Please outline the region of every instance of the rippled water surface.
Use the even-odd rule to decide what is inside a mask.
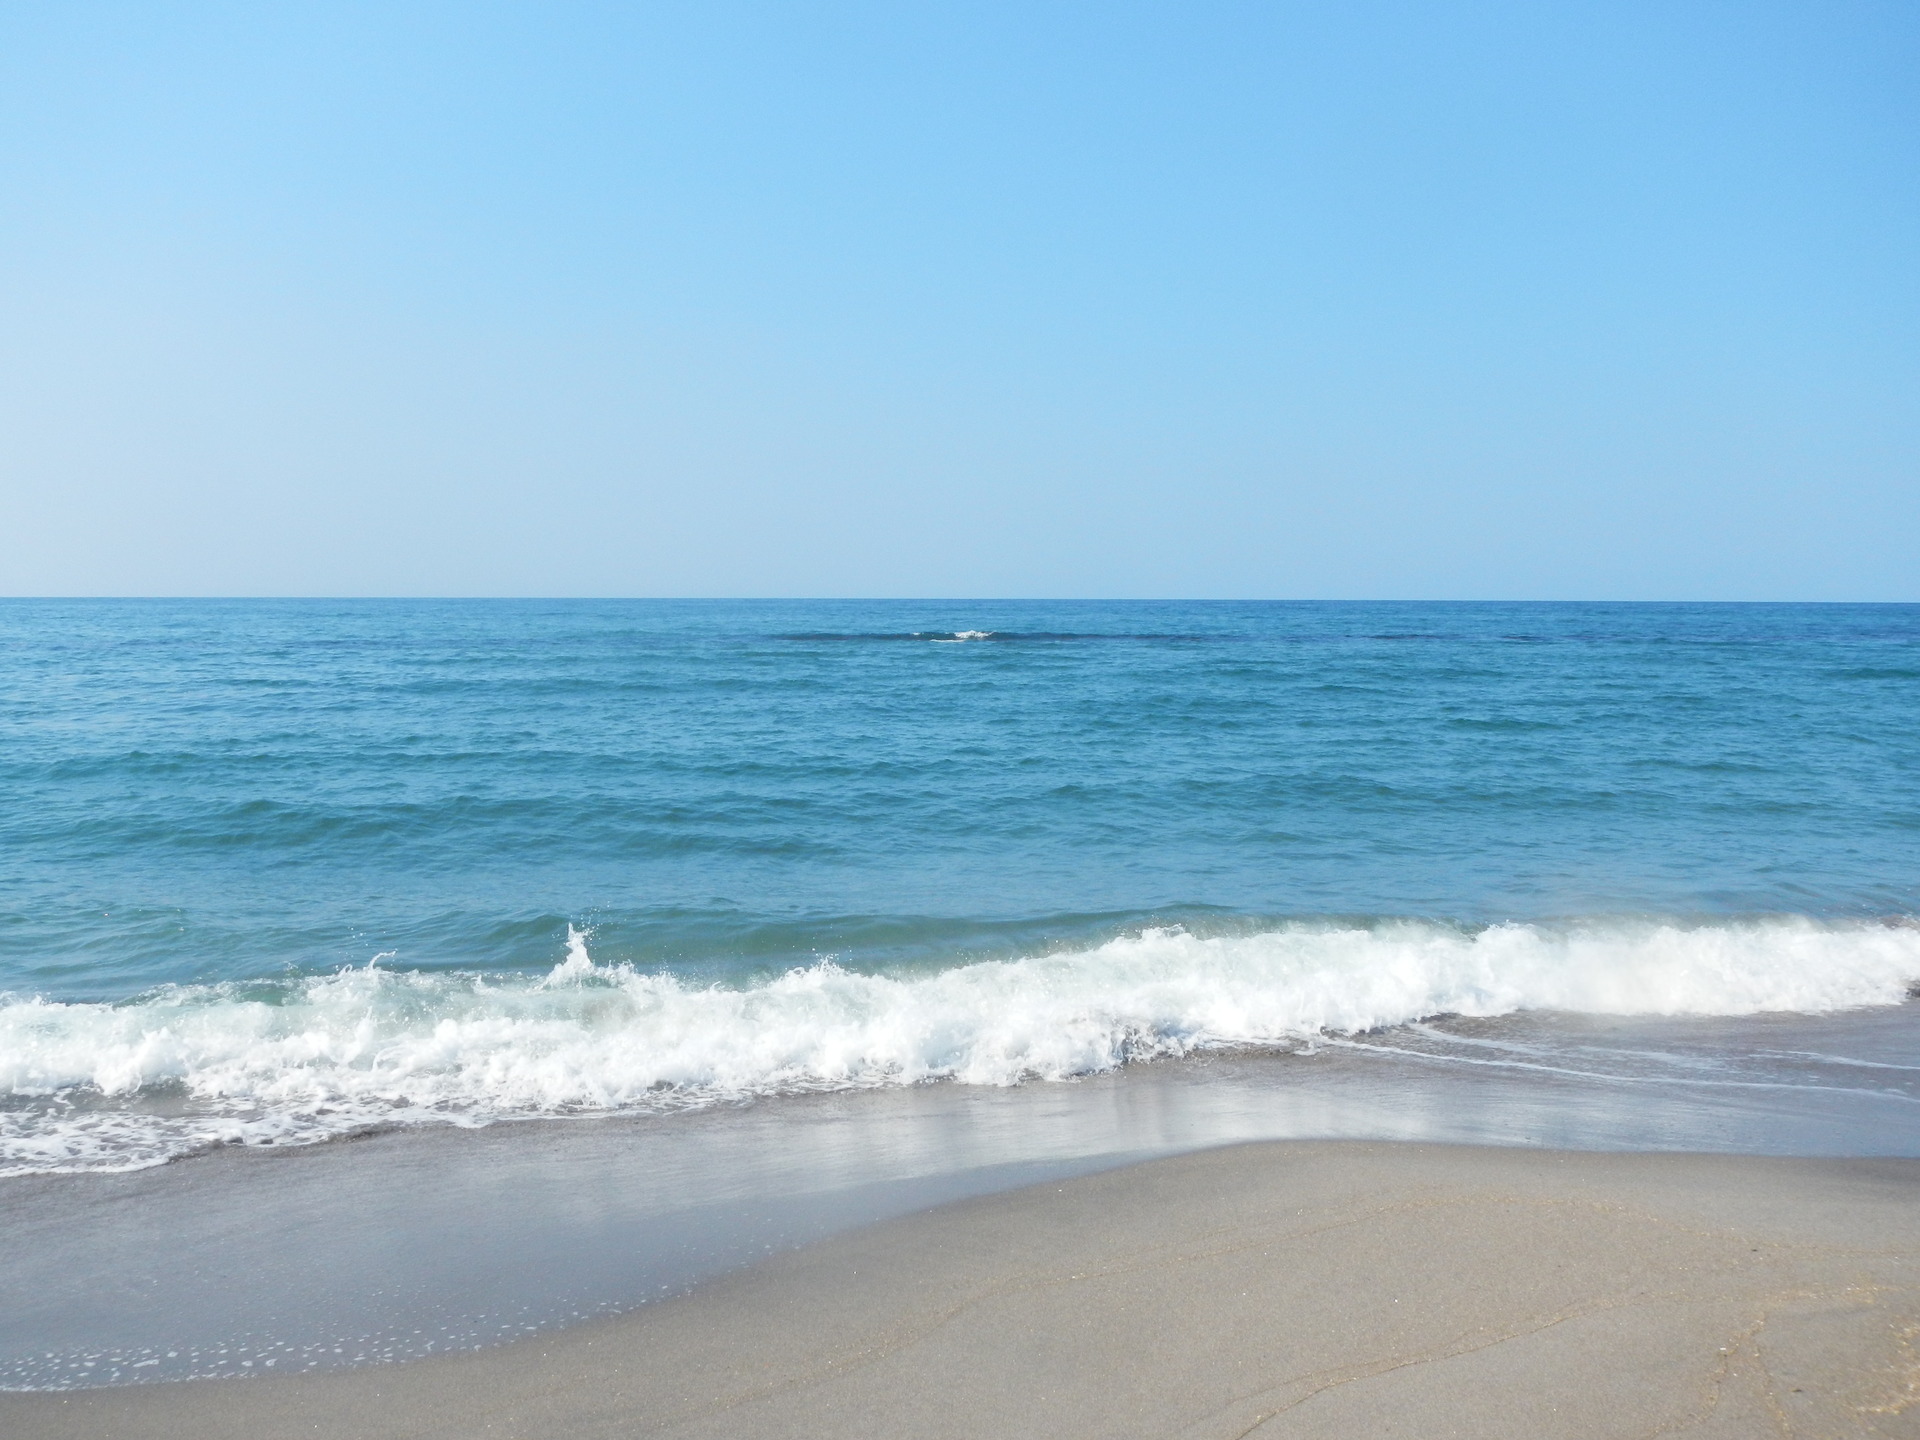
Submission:
[[[97,602],[0,602],[0,1169],[126,1168],[234,1140],[282,1144],[393,1124],[694,1106],[757,1096],[948,1079],[995,1084],[1088,1073],[1141,1059],[1341,1038],[1434,1016],[1823,1014],[1899,1004],[1920,969],[1920,607],[899,602]]]

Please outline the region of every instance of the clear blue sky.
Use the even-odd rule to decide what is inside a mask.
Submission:
[[[488,594],[1920,599],[1920,4],[1723,2],[803,5],[9,3],[0,7],[0,592],[14,594]]]

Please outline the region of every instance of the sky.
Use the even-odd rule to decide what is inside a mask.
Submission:
[[[599,4],[44,4],[0,0],[0,594],[764,596],[1920,600],[1920,8],[1908,0],[1337,3]]]

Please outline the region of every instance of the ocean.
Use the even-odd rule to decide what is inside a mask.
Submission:
[[[257,1185],[312,1219],[314,1277],[260,1281],[188,1304],[185,1268],[153,1282],[166,1304],[53,1298],[0,1323],[0,1384],[39,1385],[239,1372],[270,1352],[290,1366],[403,1357],[630,1306],[779,1244],[906,1206],[1143,1153],[1264,1134],[1398,1135],[1576,1146],[1920,1154],[1920,606],[909,601],[94,601],[0,601],[0,1209],[39,1250],[11,1264],[160,1265],[144,1228],[50,1242],[56,1217],[137,1193],[161,1215],[229,1214],[227,1262]],[[364,1205],[403,1170],[439,1197],[384,1222],[436,1258],[406,1286],[338,1291],[341,1269],[375,1262],[254,1156],[347,1155]],[[549,1238],[538,1273],[481,1293],[474,1275],[533,1231]],[[698,1211],[700,1240],[646,1240]]]

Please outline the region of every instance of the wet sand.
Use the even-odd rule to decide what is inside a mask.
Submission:
[[[956,1203],[818,1243],[620,1317],[477,1353],[310,1375],[0,1396],[0,1433],[17,1440],[45,1437],[527,1437],[1620,1436],[1920,1436],[1920,1161],[1598,1153],[1302,1141],[1213,1150]]]

